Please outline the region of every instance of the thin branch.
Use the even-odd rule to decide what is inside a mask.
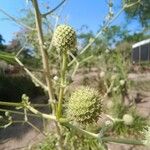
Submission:
[[[107,22],[103,28],[98,32],[94,39],[89,42],[90,43],[86,45],[84,49],[80,52],[80,54],[84,53],[96,40],[103,32],[103,30],[105,30],[112,22],[118,18],[118,17],[126,8],[133,7],[133,6],[138,4],[138,2],[139,4],[141,0],[138,0],[138,1],[129,5],[125,4],[122,8],[111,20]]]
[[[46,86],[32,74],[33,73],[29,71],[17,57],[15,59],[18,64],[22,67],[31,78],[32,79],[38,84],[45,90],[48,91],[48,90],[47,86]]]
[[[25,46],[24,46],[17,52],[16,57],[18,57],[23,50],[24,50]]]
[[[34,129],[38,132],[43,134],[45,136],[47,135],[43,132],[37,127],[33,124],[31,122],[27,121],[26,123],[28,124]]]
[[[107,89],[107,90],[103,97],[104,97],[104,98],[108,96],[108,95],[111,91],[114,85],[115,80],[113,80],[110,85]]]
[[[54,116],[56,112],[55,111],[56,108],[54,103],[55,103],[56,100],[55,100],[53,88],[52,83],[52,81],[50,77],[51,75],[50,65],[48,59],[48,54],[46,50],[43,46],[44,46],[44,37],[42,27],[42,17],[41,13],[39,9],[38,1],[36,0],[32,0],[32,4],[34,8],[35,18],[36,28],[38,36],[38,39],[40,50],[42,57],[43,68],[45,72],[44,71],[45,75],[46,83],[48,88],[49,102],[48,100],[49,106],[51,105],[53,115],[49,115],[41,113],[40,113],[35,109],[33,107],[27,106],[30,111],[35,111],[35,112],[40,114],[43,117],[49,117],[46,119],[51,119],[56,120],[56,117]],[[58,141],[59,146],[61,150],[63,150],[62,142]],[[61,134],[58,130],[58,128],[56,128],[57,132],[57,134],[61,140]],[[57,127],[57,123],[55,120],[55,124]]]
[[[103,137],[102,140],[104,142],[118,143],[126,144],[135,145],[144,145],[142,141],[143,140],[126,139],[123,139],[119,138],[119,139],[112,137]]]
[[[12,122],[10,122],[4,125],[0,125],[0,128],[4,128],[4,129],[10,126],[11,124],[12,126]]]
[[[101,142],[105,142],[109,143],[107,142],[118,143],[126,144],[137,145],[143,145],[143,142],[141,140],[127,139],[123,139],[119,138],[119,139],[112,137],[102,137],[98,134],[93,133],[80,128],[69,123],[64,123],[63,125],[67,127],[71,128],[79,132],[80,133],[84,134],[85,135],[90,136],[94,138],[103,141]]]
[[[55,30],[58,24],[59,17],[57,16],[55,16],[55,21],[54,30]],[[50,51],[53,45],[53,35],[49,46],[48,51]]]
[[[124,6],[113,18],[112,20],[108,21],[105,25],[97,34],[94,39],[91,40],[83,49],[80,53],[81,54],[82,54],[93,44],[96,40],[103,32],[103,30],[104,30],[117,18],[118,18],[119,15],[123,12],[124,8]]]
[[[78,131],[78,132],[88,136],[90,136],[94,138],[97,138],[98,140],[99,136],[99,135],[85,130],[79,127],[75,126],[70,123],[64,123],[63,125],[70,128],[75,130]]]
[[[74,78],[75,74],[79,67],[79,63],[80,64],[74,55],[70,52],[69,51],[69,55],[75,60],[76,64],[74,68],[73,72],[71,76],[72,80]],[[69,62],[68,66],[72,65],[70,64]]]
[[[27,29],[32,30],[36,30],[34,28],[30,27],[27,25],[23,23],[19,20],[9,14],[4,10],[1,8],[0,7],[0,11],[9,18],[16,23],[26,28]]]
[[[25,47],[26,42],[27,44],[27,39],[25,39],[25,42],[23,43],[25,43],[23,47],[17,52],[16,56],[17,58],[24,49]]]
[[[22,112],[11,110],[4,109],[0,109],[0,112],[7,112],[8,110],[8,112],[13,114],[24,115],[24,113]],[[39,119],[40,116],[33,114],[28,113],[27,115],[30,116],[34,117],[38,117]]]
[[[122,8],[112,19],[108,21],[100,31],[96,34],[95,38],[90,41],[83,49],[79,54],[80,55],[84,53],[96,40],[103,32],[103,30],[105,30],[114,20],[118,18],[118,17],[125,9],[133,6],[138,4],[138,2],[139,4],[141,0],[138,0],[138,1],[134,3],[129,5],[125,4]],[[71,63],[71,64],[75,62],[75,59],[73,59]]]
[[[43,68],[45,72],[44,71],[45,75],[46,82],[48,89],[49,99],[48,103],[49,101],[49,105],[50,103],[54,112],[55,111],[55,107],[53,103],[53,101],[55,101],[52,85],[52,82],[50,77],[51,75],[50,64],[49,64],[47,51],[45,50],[43,46],[44,44],[44,38],[42,28],[42,21],[41,14],[39,8],[39,6],[37,0],[32,0],[33,8],[34,6],[35,15],[36,29],[37,31],[39,44],[40,50],[42,57]]]
[[[64,0],[61,2],[54,8],[48,12],[44,14],[42,14],[42,18],[43,16],[44,18],[51,14],[59,8],[64,4],[66,0]]]
[[[141,1],[142,0],[138,0],[137,2],[129,4],[125,4],[124,7],[125,8],[133,7],[134,6],[138,4],[139,3],[140,5]]]
[[[46,119],[50,119],[56,121],[56,117],[54,115],[42,113],[36,109],[29,105],[26,105],[28,106],[24,106],[33,113],[42,117]]]
[[[10,102],[6,102],[0,101],[0,105],[5,106],[10,106],[19,107],[23,106],[22,103],[18,103]]]

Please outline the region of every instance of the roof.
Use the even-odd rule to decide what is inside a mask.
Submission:
[[[144,45],[148,43],[150,43],[150,39],[146,39],[146,40],[141,41],[132,45],[132,48],[134,48],[138,47],[142,45]]]

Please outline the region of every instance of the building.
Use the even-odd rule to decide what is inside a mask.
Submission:
[[[131,57],[133,58],[131,58],[133,63],[139,63],[139,64],[143,62],[150,62],[150,39],[146,39],[148,40],[144,40],[134,44],[132,47],[132,52]]]

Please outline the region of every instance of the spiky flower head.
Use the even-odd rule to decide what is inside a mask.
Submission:
[[[65,51],[74,49],[76,45],[76,34],[73,28],[67,25],[59,25],[56,29],[54,33],[53,42],[54,46],[62,51],[62,50]]]
[[[76,122],[82,124],[89,124],[94,122],[98,120],[100,113],[101,115],[102,109],[102,99],[98,92],[94,89],[89,87],[85,87],[84,86],[80,87],[76,90],[75,91],[71,96],[68,102],[67,109],[66,114],[67,112],[67,117],[68,119]]]
[[[144,137],[143,144],[148,147],[150,148],[150,126],[147,126],[143,131]]]

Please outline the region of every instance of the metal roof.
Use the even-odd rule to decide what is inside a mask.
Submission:
[[[147,40],[144,40],[134,44],[133,46],[132,44],[132,48],[135,48],[145,44],[150,43],[150,39],[145,39]]]

